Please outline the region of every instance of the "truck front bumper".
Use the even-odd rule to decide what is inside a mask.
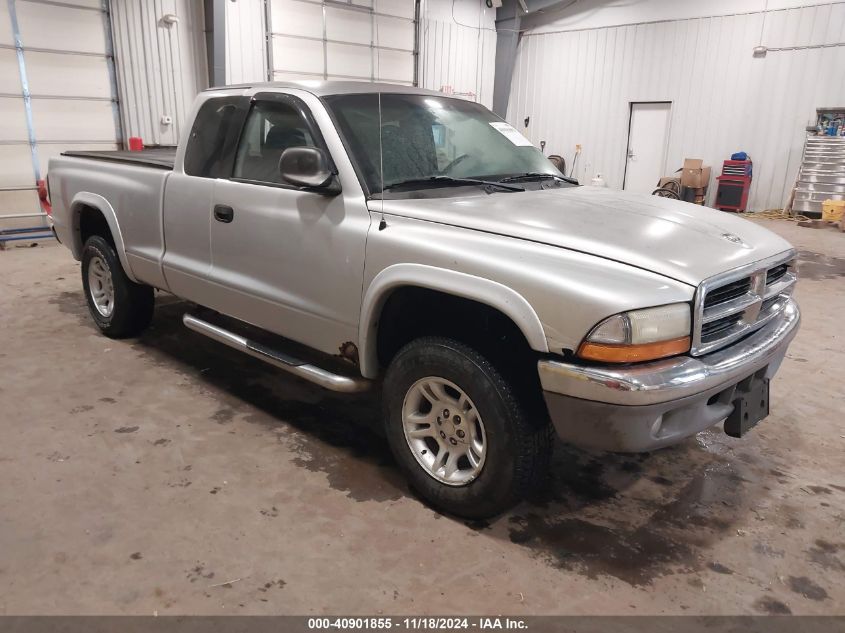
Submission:
[[[751,376],[768,379],[773,377],[798,329],[800,314],[797,304],[791,298],[780,315],[738,343],[701,357],[683,356],[629,366],[592,366],[549,360],[538,361],[538,371],[551,418],[560,439],[580,447],[619,452],[645,452],[673,444],[724,420],[731,414],[737,388]]]

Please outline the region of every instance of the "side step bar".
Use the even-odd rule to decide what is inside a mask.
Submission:
[[[351,377],[331,372],[265,346],[186,313],[183,317],[183,324],[190,329],[237,350],[247,354],[329,390],[345,393],[360,393],[370,389],[372,381],[359,377]]]

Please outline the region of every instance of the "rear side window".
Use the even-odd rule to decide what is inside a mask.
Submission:
[[[312,146],[316,145],[308,123],[300,112],[291,105],[283,102],[257,101],[253,106],[247,119],[236,155],[233,176],[240,179],[279,184],[283,183],[279,169],[279,163],[282,153],[290,147]]]
[[[202,105],[195,119],[187,145],[184,162],[184,172],[189,175],[213,178],[228,178],[231,172],[232,157],[241,120],[243,97],[234,96],[210,99]]]

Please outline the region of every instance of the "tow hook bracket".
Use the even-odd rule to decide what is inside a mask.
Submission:
[[[724,423],[724,430],[726,434],[732,437],[740,438],[749,431],[760,421],[769,415],[769,379],[750,377],[747,382],[743,381],[737,388],[736,397],[733,402],[735,408]]]

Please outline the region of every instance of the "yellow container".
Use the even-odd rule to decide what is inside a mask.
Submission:
[[[836,222],[841,221],[845,215],[845,200],[837,200],[827,199],[822,204],[822,221]]]

